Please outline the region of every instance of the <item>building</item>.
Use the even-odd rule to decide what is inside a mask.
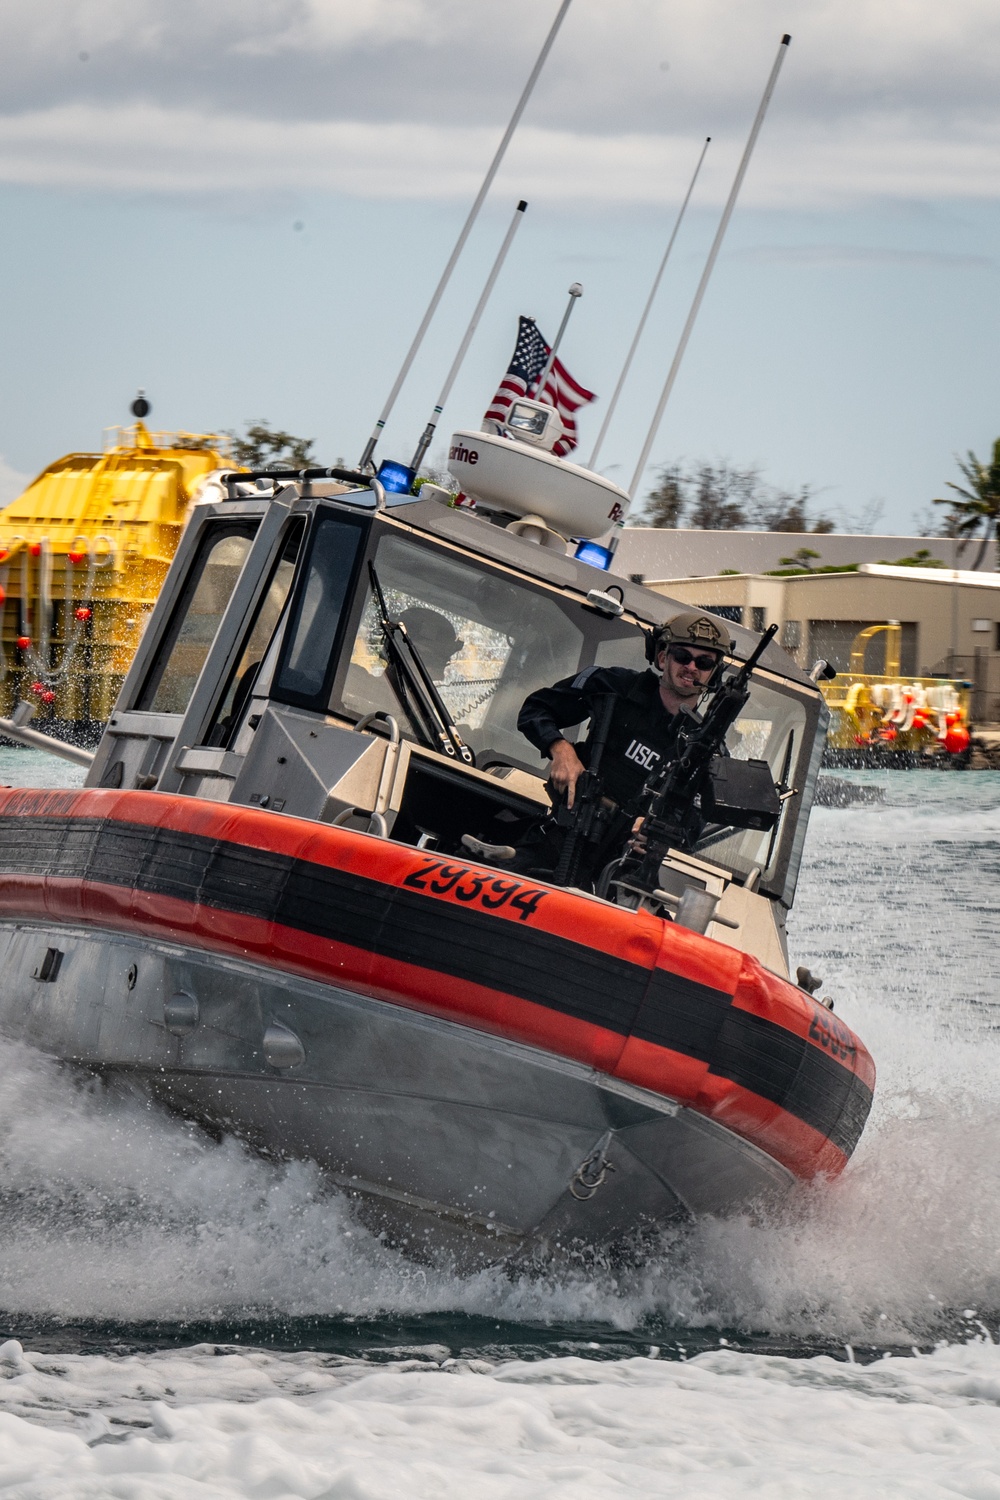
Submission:
[[[981,541],[919,536],[756,532],[737,530],[696,530],[634,526],[623,529],[612,567],[614,572],[640,580],[716,575],[730,570],[742,573],[761,573],[782,567],[782,559],[791,557],[802,547],[817,553],[813,566],[892,562],[923,552],[950,568],[971,569],[980,552]],[[980,572],[996,570],[997,548],[993,542],[986,548]]]
[[[852,641],[865,626],[894,620],[902,626],[900,673],[904,676],[942,676],[967,679],[973,686],[971,711],[973,722],[1000,721],[1000,572],[886,566],[865,562],[857,572],[805,574],[787,577],[750,574],[644,579],[646,586],[668,596],[723,615],[759,631],[776,622],[781,642],[805,670],[822,656],[839,671],[848,670]],[[885,634],[869,641],[864,669],[871,673],[883,672]]]

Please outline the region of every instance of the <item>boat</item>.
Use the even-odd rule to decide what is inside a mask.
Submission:
[[[849,668],[821,687],[831,715],[828,733],[827,763],[835,765],[963,764],[969,758],[971,682],[947,677],[905,676],[900,672],[902,628],[895,620],[865,626],[852,641]],[[885,654],[882,674],[865,671],[868,642],[882,634]]]
[[[83,743],[94,743],[113,706],[145,624],[155,602],[194,499],[212,489],[214,475],[233,464],[229,437],[219,434],[150,431],[140,418],[132,426],[108,428],[102,452],[70,452],[46,467],[17,498],[0,511],[0,714],[9,715],[20,700],[34,705],[36,718],[52,732]],[[150,409],[142,393],[134,405],[144,414]]]
[[[644,633],[677,611],[669,599],[558,551],[497,501],[492,512],[454,507],[442,486],[395,494],[369,473],[315,470],[296,480],[235,473],[197,500],[80,789],[0,791],[0,1031],[72,1064],[140,1085],[170,1108],[282,1159],[308,1159],[355,1202],[360,1216],[411,1255],[526,1265],[577,1252],[630,1255],[666,1225],[774,1200],[798,1182],[837,1176],[855,1149],[871,1105],[875,1066],[862,1041],[813,993],[819,981],[789,972],[785,932],[823,749],[826,714],[817,682],[769,639],[730,738],[731,758],[765,764],[781,810],[758,827],[716,824],[694,845],[669,849],[649,890],[615,887],[605,896],[511,873],[467,854],[464,834],[490,842],[546,813],[545,765],[515,726],[524,696],[593,662],[644,666]],[[733,670],[761,646],[761,636],[734,624]],[[386,643],[403,622],[415,649],[405,674]]]

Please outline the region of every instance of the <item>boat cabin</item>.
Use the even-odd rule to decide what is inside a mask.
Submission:
[[[516,727],[524,697],[593,663],[645,668],[643,630],[683,607],[439,500],[385,493],[377,481],[353,485],[332,478],[279,482],[231,475],[227,498],[197,503],[86,780],[88,785],[155,790],[244,805],[361,830],[455,857],[463,834],[499,843],[547,810],[546,764]],[[818,688],[773,641],[754,677],[751,700],[729,736],[732,756],[767,760],[775,782],[792,790],[772,831],[712,828],[692,855],[678,857],[681,880],[729,896],[734,912],[713,935],[738,945],[740,889],[773,905],[780,949],[784,909],[791,905],[823,741],[826,713]],[[387,656],[380,595],[387,614],[404,624],[433,690],[408,682]],[[738,660],[749,656],[760,637],[731,623]],[[427,714],[437,696],[447,713]]]

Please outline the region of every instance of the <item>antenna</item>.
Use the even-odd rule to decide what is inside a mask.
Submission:
[[[755,119],[697,289],[671,366],[629,489],[630,496],[634,499],[677,375],[688,342],[742,185],[791,37],[786,33],[782,39]],[[619,536],[626,519],[626,513],[615,523]]]
[[[578,282],[573,282],[568,289],[569,300],[554,341],[549,351],[548,358],[539,378],[533,388],[535,399],[539,398],[555,362],[556,356],[576,301],[583,295],[583,285]],[[530,397],[533,391],[525,393]]]
[[[473,204],[399,372],[362,455],[358,467],[363,470],[369,466],[385,425],[466,242],[501,163],[572,0],[562,0],[559,9]]]
[[[410,467],[416,473],[433,439],[438,420],[445,405],[507,254],[528,205],[525,200],[521,200],[518,204],[507,232],[481,294],[465,334],[461,342],[438,399],[411,460]]]
[[[687,207],[702,166],[711,138],[707,137],[704,143],[658,270],[655,277],[612,397],[587,467],[593,470],[596,466],[598,456],[609,427],[654,301]]]

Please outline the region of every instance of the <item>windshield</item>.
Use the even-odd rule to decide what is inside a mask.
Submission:
[[[495,763],[513,764],[544,777],[549,766],[516,727],[518,714],[528,694],[573,676],[590,663],[644,669],[643,638],[634,625],[581,609],[580,603],[463,555],[386,528],[372,557],[390,616],[403,622],[457,729],[482,770]],[[785,803],[775,832],[709,827],[698,847],[707,859],[745,877],[758,865],[762,871],[761,885],[788,900],[794,881],[796,827],[813,791],[808,776],[815,740],[815,709],[808,694],[790,685],[754,679],[749,702],[726,738],[730,753],[740,759],[766,759],[775,781],[798,791]],[[405,691],[387,660],[382,629],[369,578],[365,578],[328,706],[357,719],[377,711],[393,715],[406,737],[425,742],[399,699]]]
[[[805,701],[797,694],[752,678],[750,699],[727,735],[727,746],[732,757],[744,760],[766,760],[777,785],[801,791],[812,748],[812,735],[807,738]],[[761,869],[765,886],[777,867],[779,850],[786,847],[800,808],[797,796],[784,801],[778,825],[771,832],[709,828],[697,846],[710,860],[745,876],[756,866]]]
[[[493,759],[518,763],[539,772],[544,764],[516,726],[518,713],[527,694],[577,672],[584,652],[586,618],[575,601],[568,603],[506,574],[492,573],[479,561],[473,566],[460,556],[420,546],[408,538],[389,533],[381,538],[374,562],[390,615],[402,621],[462,736],[483,766]],[[401,706],[386,659],[380,618],[369,586],[341,692],[342,707],[356,717],[379,710],[393,714],[406,734],[418,737]]]

